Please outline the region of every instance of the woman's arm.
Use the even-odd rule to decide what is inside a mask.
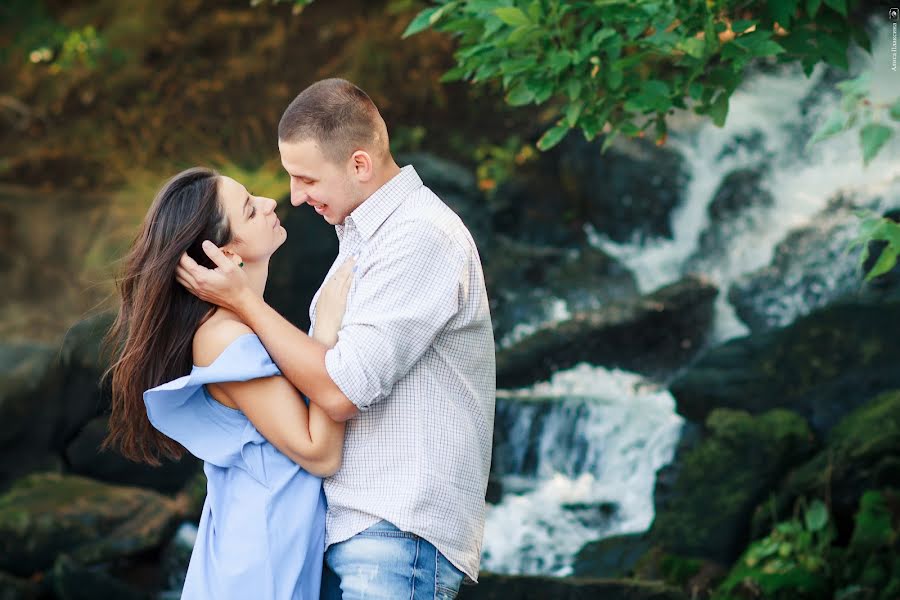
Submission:
[[[341,465],[345,423],[332,420],[323,409],[313,402],[308,408],[301,395],[286,378],[278,376],[247,381],[217,384],[214,388],[242,411],[264,437],[284,454],[311,473],[323,477],[333,475]],[[346,307],[346,300],[352,278],[354,265],[352,258],[339,268],[335,274],[324,286],[320,295],[313,338],[330,348],[335,344]],[[215,324],[207,330],[199,331],[195,340],[195,354],[218,354],[239,336],[253,331],[243,323],[227,320]],[[210,356],[198,356],[205,362]]]
[[[302,396],[287,379],[281,376],[274,376],[242,382],[225,382],[208,386],[211,393],[242,411],[265,439],[285,455],[309,472],[320,477],[326,477],[335,473],[340,466],[342,455],[344,425],[330,420],[319,408],[309,409]],[[195,362],[202,364],[213,361],[229,344],[242,335],[253,332],[248,327],[236,321],[222,321],[204,329],[195,341]]]

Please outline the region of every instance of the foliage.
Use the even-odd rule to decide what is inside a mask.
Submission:
[[[802,511],[802,518],[796,516],[790,520],[778,523],[767,537],[752,543],[720,586],[714,598],[722,600],[740,596],[743,589],[761,592],[761,597],[777,599],[817,597],[825,586],[830,573],[829,558],[830,547],[835,535],[826,506],[821,500],[815,500]]]
[[[848,245],[847,252],[860,245],[864,247],[859,260],[860,269],[864,269],[870,255],[871,242],[883,242],[884,244],[877,259],[866,274],[865,279],[869,281],[890,271],[896,265],[898,254],[900,250],[900,224],[889,218],[867,211],[859,211],[857,214],[861,220],[857,237]]]
[[[868,165],[891,138],[900,125],[900,96],[890,102],[874,102],[870,97],[871,72],[865,72],[857,77],[839,83],[837,87],[842,93],[840,108],[830,115],[810,140],[808,146],[855,128],[859,128],[859,142],[862,148],[864,165]],[[859,212],[861,220],[858,237],[848,246],[848,251],[862,244],[864,249],[859,262],[861,270],[869,259],[871,242],[885,242],[877,261],[866,273],[865,279],[869,281],[888,272],[896,265],[900,244],[900,225],[892,220],[870,212]]]
[[[498,185],[510,178],[516,168],[535,159],[538,153],[533,145],[525,142],[517,135],[511,135],[503,144],[482,144],[476,147],[473,157],[477,160],[476,174],[479,188],[490,196],[496,191]]]
[[[742,79],[746,66],[756,59],[776,57],[779,62],[800,62],[808,75],[819,61],[847,69],[847,50],[852,40],[868,50],[870,43],[864,30],[847,19],[854,0],[755,2],[732,0],[681,1],[671,0],[602,0],[574,2],[562,0],[442,0],[419,13],[403,35],[409,36],[429,28],[449,33],[458,40],[457,66],[445,75],[444,81],[498,82],[505,92],[507,102],[514,106],[547,104],[555,121],[538,142],[538,148],[547,149],[559,142],[571,127],[580,129],[588,140],[606,132],[605,148],[617,135],[642,136],[652,129],[658,144],[666,140],[666,116],[675,108],[689,108],[712,119],[719,127],[725,123],[730,97]]]

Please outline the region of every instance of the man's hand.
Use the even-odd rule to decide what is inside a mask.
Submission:
[[[252,293],[246,273],[236,264],[235,260],[229,258],[211,242],[204,240],[202,247],[207,256],[216,264],[216,268],[212,270],[200,265],[186,254],[182,255],[176,270],[176,280],[191,293],[203,300],[230,310],[240,313],[241,299]]]
[[[317,302],[315,327],[313,337],[328,347],[333,347],[337,341],[337,336],[345,313],[347,296],[350,288],[355,267],[355,258],[348,258],[336,271],[324,286]]]

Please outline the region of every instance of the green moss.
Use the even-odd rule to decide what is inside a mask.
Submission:
[[[703,560],[683,557],[675,555],[665,555],[660,562],[660,569],[667,583],[682,586],[686,586],[691,578],[695,576],[700,570],[704,562]]]
[[[677,480],[668,500],[660,506],[653,530],[654,539],[674,553],[723,560],[736,557],[754,507],[789,467],[811,452],[813,440],[806,422],[798,415],[786,410],[776,410],[754,417],[743,411],[720,409],[712,412],[707,420],[708,437],[679,460]]]

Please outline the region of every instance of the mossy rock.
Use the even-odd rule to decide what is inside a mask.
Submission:
[[[83,565],[64,554],[57,558],[48,577],[49,583],[56,597],[66,600],[93,600],[104,598],[119,600],[153,600],[155,594],[151,591],[140,589],[116,578],[110,574],[102,567],[91,567]]]
[[[853,528],[853,516],[856,512],[862,493],[867,489],[900,488],[900,390],[895,390],[878,396],[846,417],[831,431],[823,448],[807,462],[793,470],[781,485],[773,503],[760,506],[753,518],[753,534],[761,534],[771,528],[772,517],[780,519],[789,514],[798,498],[830,497],[832,514],[843,537],[848,537]]]
[[[544,600],[548,599],[561,600],[595,600],[601,598],[605,600],[687,600],[687,596],[679,589],[668,586],[661,582],[650,582],[625,579],[608,579],[566,578],[535,576],[513,576],[482,573],[476,586],[461,586],[458,600]]]
[[[815,311],[784,328],[729,341],[707,353],[670,386],[676,399],[678,412],[693,422],[703,422],[708,414],[716,408],[734,408],[757,414],[776,408],[789,408],[806,418],[817,435],[824,435],[846,415],[878,393],[900,387],[900,370],[896,366],[896,357],[900,355],[900,304],[844,303]]]
[[[108,417],[100,416],[89,421],[66,447],[65,454],[68,472],[100,481],[123,485],[130,485],[148,488],[167,494],[176,493],[198,473],[202,471],[202,461],[187,453],[178,461],[163,461],[162,466],[153,466],[128,460],[114,450],[100,451],[100,445],[108,432]]]
[[[42,591],[41,584],[34,581],[13,576],[13,575],[0,571],[0,600],[37,600],[41,597]]]
[[[108,485],[77,476],[53,474],[33,474],[16,482],[0,499],[0,569],[16,575],[26,576],[49,568],[60,554],[68,554],[80,564],[88,565],[136,554],[160,546],[173,532],[179,516],[175,502],[155,492],[138,488]]]
[[[58,362],[58,349],[49,346],[37,344],[0,344],[0,491],[19,477],[37,469],[54,470],[62,465],[53,450],[53,441],[59,409],[57,401],[62,380]]]
[[[671,553],[729,564],[738,556],[748,541],[749,525],[753,510],[791,467],[809,456],[814,449],[813,437],[806,423],[799,415],[787,410],[775,410],[755,417],[743,411],[719,409],[709,415],[704,438],[675,459],[670,469],[675,474],[669,477],[671,483],[663,484],[658,477],[656,494],[656,517],[650,531],[650,539]],[[668,485],[670,489],[660,490],[661,485]]]
[[[621,577],[630,575],[636,562],[650,549],[650,543],[643,533],[618,535],[590,542],[584,545],[576,555],[573,567],[574,575],[580,577]]]

